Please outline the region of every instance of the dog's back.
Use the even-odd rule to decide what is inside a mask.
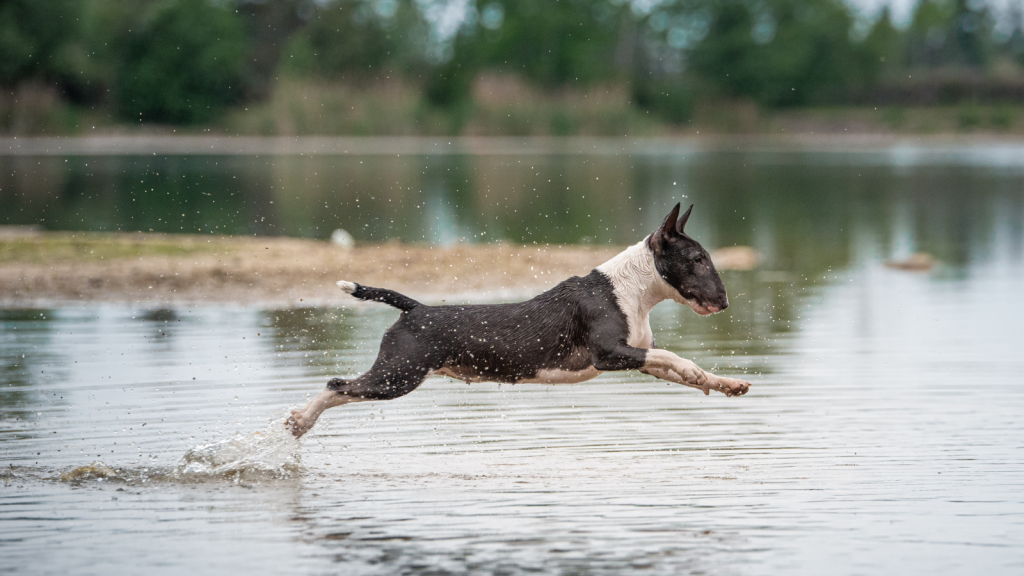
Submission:
[[[492,305],[438,306],[421,305],[406,311],[388,331],[398,337],[412,335],[427,348],[428,362],[432,370],[462,379],[513,382],[534,379],[541,370],[581,371],[591,366],[590,339],[588,316],[595,310],[616,311],[610,284],[599,272],[593,272],[586,277],[572,277],[530,300],[524,302]]]

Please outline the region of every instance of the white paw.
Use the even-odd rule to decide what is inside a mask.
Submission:
[[[729,396],[739,396],[747,393],[751,383],[739,379],[723,377],[714,377],[714,385],[716,390]]]
[[[302,410],[294,410],[286,421],[284,426],[297,438],[299,438],[309,430],[315,422],[315,420],[312,421],[306,417]]]
[[[343,291],[349,294],[353,294],[357,287],[355,283],[347,281],[342,280],[337,282],[337,286]]]
[[[700,368],[693,362],[686,360],[682,360],[673,367],[673,371],[684,380],[687,385],[703,390],[706,396],[710,393],[711,386],[709,380],[709,375]]]

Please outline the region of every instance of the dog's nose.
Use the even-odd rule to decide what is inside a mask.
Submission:
[[[722,306],[721,306],[720,310],[723,310],[729,307],[729,303],[727,298],[726,300]]]

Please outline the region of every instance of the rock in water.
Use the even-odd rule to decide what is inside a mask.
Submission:
[[[116,476],[116,472],[105,464],[97,461],[87,465],[76,468],[68,472],[61,474],[60,479],[64,482],[73,482],[85,480],[112,477]]]
[[[330,239],[331,243],[346,250],[352,249],[355,245],[354,237],[344,229],[339,228],[332,232]]]
[[[720,271],[725,270],[749,271],[756,267],[760,260],[760,255],[752,248],[748,246],[733,246],[720,248],[713,251],[711,257],[716,269]]]
[[[913,254],[907,258],[899,260],[890,260],[883,263],[886,267],[894,269],[912,271],[924,271],[931,270],[937,264],[937,260],[930,254],[921,252]]]

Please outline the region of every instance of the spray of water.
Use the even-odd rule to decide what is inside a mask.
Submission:
[[[290,434],[280,422],[275,420],[263,430],[248,434],[236,434],[228,439],[197,446],[187,451],[172,474],[180,481],[200,481],[217,477],[232,479],[236,482],[251,481],[273,478],[289,478],[301,472],[300,449],[299,441]]]

